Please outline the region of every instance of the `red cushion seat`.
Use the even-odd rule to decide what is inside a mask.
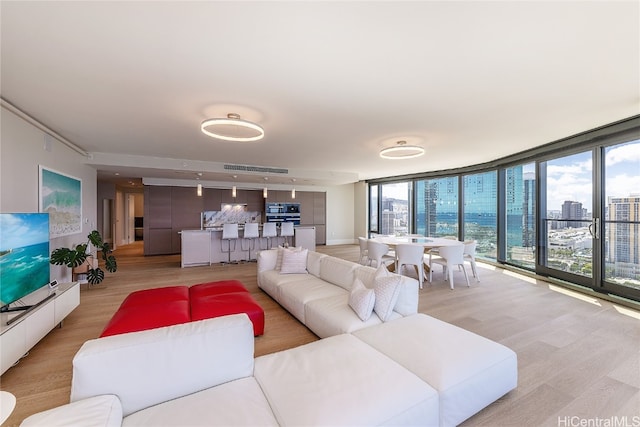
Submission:
[[[212,282],[193,285],[189,288],[189,296],[194,299],[209,295],[216,295],[228,293],[243,292],[248,292],[245,286],[238,280],[225,280],[223,281]]]
[[[189,301],[180,300],[178,301],[171,301],[146,305],[138,305],[119,308],[102,332],[101,337],[156,328],[185,323],[191,321],[190,314]]]
[[[255,336],[262,335],[264,331],[264,311],[251,295],[243,284],[235,279],[201,284],[190,286],[174,286],[141,290],[133,292],[127,296],[102,332],[100,337],[162,327],[199,320],[233,314],[247,313],[253,323]]]
[[[264,312],[262,308],[253,298],[249,292],[241,292],[230,293],[204,296],[197,299],[192,299],[191,304],[191,317],[192,321],[200,320],[227,315],[242,313],[246,313],[249,317],[253,324],[254,331],[254,335],[257,336],[264,334]]]
[[[171,287],[156,288],[141,290],[130,293],[123,302],[120,307],[128,307],[175,301],[189,301],[189,286],[169,286]]]

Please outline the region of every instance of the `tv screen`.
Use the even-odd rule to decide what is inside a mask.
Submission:
[[[49,225],[49,213],[0,213],[0,306],[6,306],[49,283],[50,279]]]

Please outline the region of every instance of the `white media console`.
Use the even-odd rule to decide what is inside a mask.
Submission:
[[[46,299],[47,300],[27,312],[5,312],[0,314],[0,374],[2,374],[20,359],[34,346],[52,330],[58,325],[62,323],[63,319],[75,309],[80,304],[80,287],[77,282],[60,284],[54,289],[50,289],[47,285],[20,300],[26,305],[36,304]]]

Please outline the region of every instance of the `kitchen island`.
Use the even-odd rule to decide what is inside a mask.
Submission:
[[[182,247],[181,256],[181,267],[185,267],[211,265],[218,263],[227,262],[229,258],[227,251],[227,242],[222,243],[222,227],[214,227],[198,230],[184,230],[180,231]],[[233,240],[231,243],[231,261],[246,261],[249,255],[248,248],[251,248],[251,257],[255,259],[255,253],[262,249],[266,249],[266,238],[260,237],[252,241],[242,239],[244,226],[240,223],[239,228],[239,237],[235,243],[235,251]],[[280,237],[272,239],[272,245],[276,245],[283,240]]]

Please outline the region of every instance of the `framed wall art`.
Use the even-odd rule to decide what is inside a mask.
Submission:
[[[80,233],[82,232],[82,183],[81,179],[39,165],[39,211],[49,213],[50,233],[51,238]]]

